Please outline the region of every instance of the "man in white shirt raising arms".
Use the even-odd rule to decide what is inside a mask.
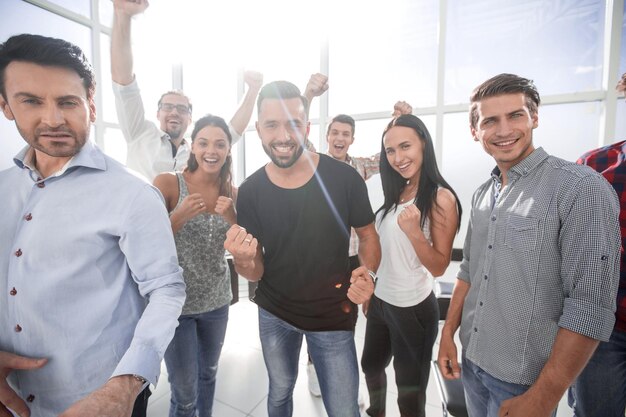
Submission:
[[[187,164],[190,152],[190,143],[183,138],[192,118],[192,105],[189,98],[181,90],[172,90],[163,94],[158,103],[157,117],[159,121],[159,126],[147,120],[139,87],[133,71],[133,57],[131,43],[131,25],[132,17],[146,10],[148,6],[147,0],[114,0],[114,17],[111,38],[111,72],[119,122],[128,145],[127,166],[143,175],[151,182],[158,173],[182,170]],[[249,123],[254,107],[256,97],[263,82],[262,74],[252,71],[245,71],[244,79],[248,89],[239,107],[231,120],[229,125],[234,144],[241,136]]]

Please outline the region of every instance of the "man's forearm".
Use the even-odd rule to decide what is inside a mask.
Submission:
[[[231,119],[230,124],[239,135],[243,135],[250,121],[254,108],[257,95],[259,91],[259,88],[249,88],[246,93],[240,105],[235,113]]]
[[[469,283],[461,279],[457,278],[447,312],[446,319],[442,332],[442,336],[453,337],[455,333],[461,324],[463,308],[465,299],[471,287]]]
[[[552,352],[537,380],[530,388],[527,393],[551,410],[555,408],[566,390],[574,381],[584,368],[600,342],[564,328],[560,328],[552,348]]]
[[[262,255],[261,251],[257,251],[257,253],[253,260],[243,262],[239,260],[235,257],[233,257],[233,263],[235,267],[236,272],[241,276],[252,282],[255,282],[260,280],[264,272],[264,267]]]
[[[359,238],[359,245],[358,252],[360,263],[368,269],[372,271],[377,271],[380,263],[381,257],[381,249],[379,240],[377,235],[375,233],[373,236],[369,236],[364,238]]]
[[[133,80],[133,60],[131,42],[131,16],[116,10],[114,17],[111,38],[111,68],[112,80],[117,83],[123,85],[129,85]]]

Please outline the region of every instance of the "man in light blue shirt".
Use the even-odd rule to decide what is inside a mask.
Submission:
[[[39,417],[130,416],[138,394],[150,383],[155,384],[160,373],[160,362],[173,335],[185,296],[182,271],[178,264],[169,220],[157,190],[103,153],[88,140],[90,125],[95,119],[93,70],[79,48],[62,40],[32,35],[17,35],[0,45],[0,107],[7,118],[14,121],[21,135],[28,144],[14,159],[16,166],[0,173],[0,351],[33,358],[46,358],[47,362],[33,362],[30,370],[17,370],[15,357],[0,352],[0,375],[9,377],[0,379],[0,415],[8,407],[21,416],[33,415]]]

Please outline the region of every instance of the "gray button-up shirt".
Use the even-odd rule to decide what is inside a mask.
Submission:
[[[594,170],[549,155],[539,148],[508,171],[508,183],[502,188],[497,167],[492,173],[492,178],[480,187],[473,196],[471,214],[458,278],[471,284],[464,304],[460,337],[466,357],[493,376],[506,382],[529,385],[533,384],[549,357],[559,326],[598,340],[608,341],[613,327],[616,295],[619,278],[620,233],[618,220],[619,204],[613,188]]]

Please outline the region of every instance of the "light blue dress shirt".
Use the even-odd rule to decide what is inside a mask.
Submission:
[[[72,404],[100,387],[112,376],[136,373],[154,384],[159,376],[161,359],[174,333],[185,296],[185,288],[177,258],[170,222],[159,192],[149,184],[87,142],[81,151],[59,172],[41,181],[29,161],[33,152],[27,147],[14,158],[16,166],[0,173],[0,350],[27,356],[48,358],[49,362],[40,370],[14,371],[8,380],[28,403],[33,417],[56,416]]]

